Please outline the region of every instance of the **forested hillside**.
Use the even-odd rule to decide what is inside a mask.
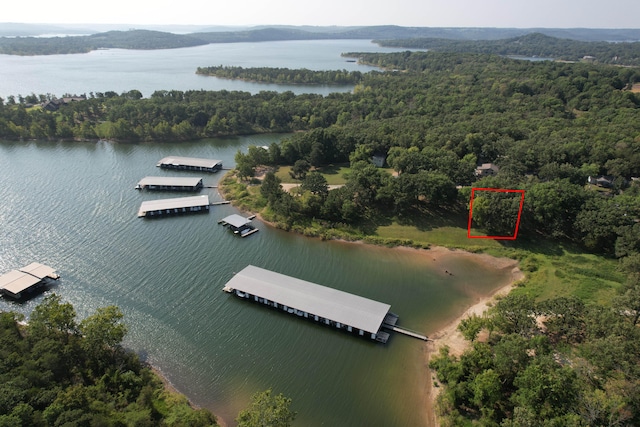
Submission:
[[[508,56],[517,56],[551,58],[556,60],[577,61],[583,60],[622,65],[640,65],[640,42],[615,43],[606,41],[589,42],[557,38],[537,33],[517,37],[499,40],[458,40],[439,38],[426,38],[379,40],[373,40],[382,46],[433,50],[438,52],[496,54]]]
[[[73,305],[62,301],[59,296],[52,294],[44,299],[34,310],[27,325],[19,323],[22,319],[17,313],[0,312],[0,426],[11,426],[217,426],[215,418],[208,410],[194,410],[185,397],[167,392],[158,376],[134,354],[123,349],[122,340],[127,330],[122,321],[122,312],[115,306],[98,309],[96,313],[78,323]]]
[[[362,81],[363,73],[358,71],[336,70],[317,71],[305,69],[273,68],[249,68],[225,66],[212,66],[210,67],[198,67],[196,74],[211,76],[222,78],[235,79],[264,83],[287,84],[324,85],[354,85]]]
[[[385,26],[345,27],[307,27],[279,26],[259,27],[237,31],[207,31],[182,34],[152,30],[135,29],[126,31],[95,32],[96,34],[59,37],[23,37],[18,27],[0,24],[0,32],[4,29],[19,37],[0,37],[0,54],[21,55],[43,55],[85,53],[92,50],[110,48],[133,49],[172,49],[214,43],[256,42],[298,40],[357,39],[376,40],[380,45],[462,52],[489,53],[511,55],[541,56],[572,60],[587,55],[593,55],[603,62],[610,62],[625,65],[637,65],[638,51],[637,43],[640,39],[640,30],[623,29],[530,29],[496,28],[445,28]]]
[[[85,36],[47,37],[18,37],[14,38],[0,37],[0,54],[19,55],[45,55],[85,53],[99,49],[113,48],[128,49],[169,49],[196,46],[208,43],[191,35],[181,35],[157,31],[145,30],[131,30],[129,31],[112,31]]]

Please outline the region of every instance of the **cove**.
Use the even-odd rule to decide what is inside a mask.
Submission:
[[[5,271],[34,261],[53,266],[62,277],[55,291],[74,305],[80,319],[100,307],[113,304],[122,308],[129,331],[125,344],[159,369],[178,390],[186,394],[195,404],[208,408],[231,425],[238,411],[246,406],[252,393],[269,388],[293,398],[293,409],[299,412],[295,425],[425,426],[425,386],[431,381],[425,365],[425,342],[394,334],[385,346],[234,298],[221,290],[225,283],[238,271],[250,264],[390,304],[403,326],[429,334],[460,313],[477,298],[509,280],[508,273],[469,257],[450,256],[434,262],[428,252],[393,249],[336,241],[325,242],[277,230],[257,221],[260,232],[242,240],[217,223],[219,219],[238,211],[230,205],[213,206],[208,214],[147,220],[136,217],[141,201],[180,195],[135,191],[135,184],[146,175],[203,177],[205,185],[215,185],[222,175],[162,170],[155,166],[159,159],[171,155],[222,159],[224,167],[232,167],[235,153],[252,145],[267,145],[284,137],[280,134],[179,143],[149,144],[18,142],[0,141],[0,270]],[[0,309],[29,313],[42,297],[21,305],[0,300]],[[216,189],[202,189],[214,201],[221,199]]]

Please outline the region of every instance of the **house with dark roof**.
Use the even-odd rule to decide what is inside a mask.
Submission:
[[[480,178],[488,176],[492,176],[498,173],[500,168],[496,165],[492,163],[483,163],[483,164],[477,167],[475,171],[475,175]]]

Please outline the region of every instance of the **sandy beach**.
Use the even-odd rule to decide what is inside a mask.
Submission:
[[[448,256],[466,256],[475,258],[486,264],[498,269],[510,270],[510,277],[506,282],[501,284],[490,294],[482,296],[471,306],[466,309],[462,314],[430,335],[431,341],[425,344],[425,366],[428,367],[430,356],[438,354],[442,347],[448,346],[451,354],[459,357],[470,345],[458,330],[458,326],[463,319],[475,315],[481,316],[492,304],[497,297],[507,295],[513,288],[516,282],[523,279],[524,275],[518,267],[518,262],[508,258],[498,258],[484,254],[476,254],[458,250],[451,250],[441,247],[435,247],[428,250],[414,249],[424,251],[426,256],[430,256],[435,261],[439,261]],[[441,389],[433,386],[436,374],[429,370],[432,377],[425,379],[425,418],[430,426],[439,426],[435,411],[436,399]],[[408,248],[400,248],[404,250],[415,250]]]

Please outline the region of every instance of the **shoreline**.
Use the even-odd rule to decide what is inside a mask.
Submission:
[[[193,403],[186,394],[179,391],[162,371],[159,367],[153,365],[147,362],[147,366],[158,379],[162,382],[165,392],[177,395],[182,396],[186,399],[188,404],[191,408],[195,410],[202,409],[200,406]],[[216,414],[211,411],[215,417],[217,425],[220,427],[228,427],[227,422],[223,418]]]
[[[425,414],[430,426],[437,427],[441,427],[435,410],[438,396],[442,389],[442,385],[438,383],[437,387],[433,386],[437,381],[435,374],[429,367],[430,359],[432,355],[437,355],[442,347],[448,347],[450,354],[458,357],[465,351],[471,347],[471,343],[464,338],[459,330],[457,329],[461,321],[473,315],[481,316],[490,308],[497,298],[505,296],[511,292],[515,287],[516,283],[524,278],[524,275],[518,267],[516,261],[516,265],[511,269],[511,277],[508,283],[504,284],[488,295],[483,296],[474,304],[469,307],[460,315],[444,326],[440,328],[429,338],[432,340],[425,344],[424,364],[430,376],[426,380],[425,389],[426,398],[425,407]]]
[[[441,347],[448,346],[452,355],[459,356],[470,347],[471,343],[467,341],[457,329],[462,320],[473,315],[480,316],[491,307],[498,297],[506,296],[525,275],[519,268],[517,260],[504,257],[499,258],[488,254],[471,252],[461,249],[452,249],[441,246],[431,246],[427,249],[404,246],[398,246],[389,249],[400,251],[407,251],[416,252],[424,256],[424,263],[440,262],[452,257],[469,257],[498,270],[510,270],[510,276],[496,288],[487,294],[480,294],[472,305],[466,307],[462,313],[455,317],[445,321],[444,325],[439,327],[429,335],[429,341],[423,345],[424,359],[423,363],[428,376],[425,380],[424,395],[424,410],[423,414],[427,426],[436,427],[440,426],[435,410],[437,398],[441,390],[440,386],[434,388],[435,374],[428,368],[431,355],[438,354]],[[376,245],[359,240],[352,241],[341,239],[335,239],[342,243],[349,244]],[[258,212],[255,217],[268,226],[276,228],[273,223],[264,219]]]
[[[459,356],[470,347],[470,343],[464,339],[462,335],[457,329],[462,320],[473,315],[481,316],[495,302],[496,298],[507,295],[525,275],[519,268],[519,261],[504,257],[496,257],[483,253],[475,253],[460,249],[452,249],[442,246],[430,246],[426,248],[420,248],[405,246],[397,246],[389,249],[400,251],[409,251],[416,252],[424,256],[424,263],[440,262],[452,257],[469,257],[498,270],[509,270],[511,275],[488,294],[479,294],[474,304],[466,307],[462,313],[451,319],[446,319],[444,324],[431,333],[428,342],[423,345],[424,358],[423,362],[428,376],[425,380],[424,393],[424,409],[423,416],[428,426],[435,427],[440,426],[435,410],[437,396],[442,389],[434,386],[435,376],[428,366],[431,355],[437,354],[442,347],[448,346],[452,355]],[[359,240],[334,239],[338,241],[347,244],[377,245]],[[255,213],[255,218],[268,226],[278,229],[274,223],[265,219],[260,213]]]

